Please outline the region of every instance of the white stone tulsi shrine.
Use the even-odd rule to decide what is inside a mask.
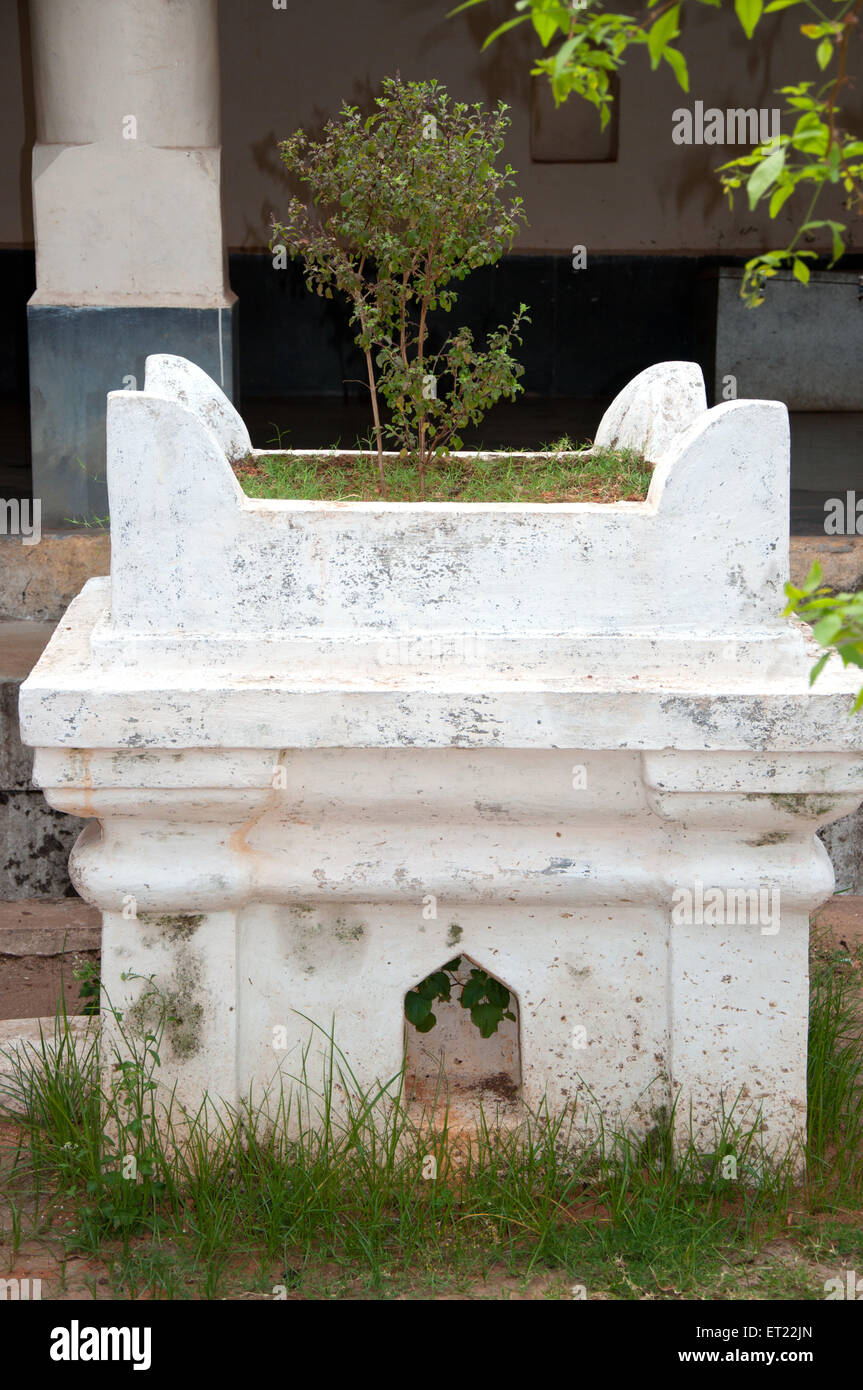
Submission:
[[[330,1028],[363,1085],[398,1072],[405,1044],[404,993],[459,952],[504,982],[517,998],[520,1097],[528,1108],[594,1099],[608,1119],[644,1132],[673,1101],[681,1132],[708,1146],[722,1111],[761,1118],[768,1147],[800,1139],[805,1127],[808,914],[830,894],[834,875],[816,828],[853,810],[863,796],[863,721],[847,717],[855,679],[833,662],[810,690],[813,645],[803,625],[780,618],[788,569],[789,437],[783,404],[738,400],[707,410],[697,367],[664,363],[635,378],[610,409],[597,438],[658,451],[648,500],[611,505],[254,501],[243,494],[229,464],[251,448],[243,423],[215,385],[183,358],[150,357],[144,391],[114,391],[107,400],[112,576],[87,582],[21,693],[23,737],[36,748],[35,776],[53,807],[93,819],[71,856],[77,890],[104,913],[102,980],[113,1005],[132,1009],[141,984],[122,975],[154,976],[173,1003],[160,1075],[190,1107],[205,1093],[232,1102],[297,1071],[312,1019]]]

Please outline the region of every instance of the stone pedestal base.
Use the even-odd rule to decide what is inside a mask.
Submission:
[[[739,400],[705,411],[702,385],[690,364],[663,364],[631,382],[606,415],[598,436],[649,450],[657,460],[647,501],[607,505],[268,501],[244,497],[228,462],[250,448],[246,427],[218,388],[192,364],[167,355],[149,360],[144,392],[114,391],[107,408],[113,533],[111,578],[89,580],[21,691],[22,737],[37,749],[34,776],[54,809],[93,820],[77,841],[69,866],[78,893],[104,913],[103,978],[109,1002],[146,1041],[166,1009],[158,1075],[167,1095],[194,1112],[206,1097],[232,1105],[308,1081],[312,1107],[326,1085],[328,1036],[335,1031],[333,1106],[393,1084],[405,1056],[405,995],[459,955],[504,985],[515,1001],[509,1076],[477,1049],[474,1086],[493,1081],[527,1113],[575,1108],[577,1127],[643,1138],[673,1115],[677,1149],[713,1154],[739,1131],[755,1131],[755,1147],[798,1163],[806,1128],[807,916],[832,893],[833,871],[816,831],[854,811],[863,795],[863,722],[847,718],[859,676],[829,663],[813,690],[808,677],[817,652],[805,627],[780,617],[788,568],[788,425],[782,405]]]

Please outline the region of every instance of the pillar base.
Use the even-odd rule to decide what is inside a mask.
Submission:
[[[214,308],[122,306],[69,306],[29,303],[28,310],[33,496],[41,499],[43,529],[92,522],[108,515],[106,475],[105,396],[111,389],[143,389],[146,355],[163,352],[181,354],[208,373],[232,401],[238,389],[237,346],[237,299],[232,295],[230,303]]]

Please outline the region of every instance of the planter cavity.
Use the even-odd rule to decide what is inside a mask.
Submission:
[[[128,1027],[148,1027],[141,977],[154,977],[171,1012],[158,1077],[193,1109],[205,1094],[235,1104],[277,1080],[320,1067],[330,1026],[361,1087],[393,1077],[404,1059],[406,991],[458,954],[507,984],[518,1004],[512,1079],[527,1110],[576,1102],[643,1135],[674,1105],[678,1137],[709,1149],[721,1114],[760,1124],[768,1148],[800,1140],[805,1128],[808,916],[831,892],[834,875],[816,829],[852,811],[863,797],[863,721],[848,717],[855,676],[833,666],[809,688],[815,649],[806,627],[780,618],[788,569],[789,421],[781,403],[736,400],[708,410],[695,366],[663,363],[634,379],[607,413],[599,437],[647,451],[656,462],[648,500],[608,505],[260,501],[244,496],[229,464],[251,450],[243,422],[210,379],[181,358],[148,358],[145,390],[108,395],[108,441],[112,576],[88,581],[20,693],[23,739],[36,748],[35,777],[53,808],[91,819],[72,852],[71,871],[81,897],[103,911],[102,985]]]

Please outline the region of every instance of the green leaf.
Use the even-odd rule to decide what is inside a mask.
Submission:
[[[546,48],[559,27],[558,19],[536,10],[532,16],[532,23],[544,47]]]
[[[837,634],[841,631],[843,624],[843,619],[841,615],[836,613],[828,613],[813,627],[813,635],[820,644],[826,646],[831,645]]]
[[[817,559],[813,561],[809,571],[804,581],[804,592],[811,592],[820,587],[823,581],[823,571],[819,561]]]
[[[831,654],[829,651],[820,658],[811,671],[809,681],[810,686],[814,684],[823,669]]]
[[[486,995],[490,1002],[504,1009],[508,1007],[510,1002],[510,991],[498,981],[489,977],[486,987]]]
[[[845,225],[829,219],[808,221],[799,229],[800,233],[825,227],[831,229],[832,239],[832,264],[843,255],[845,249],[842,234],[845,230]]]
[[[412,1024],[419,1028],[430,1016],[434,1019],[431,1009],[431,1003],[417,991],[409,991],[405,998],[405,1015]]]
[[[767,14],[785,9],[797,4],[804,3],[806,0],[771,0],[771,3],[767,5],[764,11]]]
[[[772,218],[776,217],[781,208],[794,191],[794,184],[790,182],[776,188],[771,198],[769,209],[769,216]]]
[[[651,27],[647,36],[647,43],[651,61],[651,69],[656,70],[662,57],[664,49],[671,40],[677,37],[680,31],[678,22],[679,18],[680,6],[677,4],[660,16]]]
[[[432,999],[443,993],[448,995],[450,987],[449,976],[442,971],[430,975],[418,988],[425,999]]]
[[[563,43],[552,61],[551,71],[553,78],[559,78],[566,74],[567,67],[575,51],[583,43],[584,35],[580,34],[569,38]]]
[[[750,176],[746,185],[750,210],[754,209],[760,198],[776,181],[785,164],[785,148],[775,150],[757,165]]]
[[[822,71],[827,67],[831,60],[833,54],[834,48],[833,44],[830,40],[825,38],[818,45],[816,52],[816,60],[819,67]]]
[[[672,69],[682,90],[689,93],[689,82],[687,65],[683,54],[678,50],[667,46],[662,55],[672,68]]]
[[[747,38],[751,38],[763,11],[763,0],[735,0],[735,12],[743,28]]]
[[[474,978],[470,978],[463,987],[460,1001],[462,1008],[471,1008],[479,1002],[483,997],[485,993],[485,983],[482,979]],[[477,972],[472,972],[473,977]]]
[[[860,642],[855,640],[847,643],[840,644],[837,649],[845,665],[853,664],[858,667],[863,667],[863,651],[860,650]]]
[[[471,1008],[471,1018],[483,1038],[487,1038],[496,1032],[502,1017],[502,1012],[499,1006],[489,1003],[480,1003]]]
[[[795,257],[792,268],[794,277],[803,284],[808,284],[810,277],[810,272],[808,267],[802,259]]]

